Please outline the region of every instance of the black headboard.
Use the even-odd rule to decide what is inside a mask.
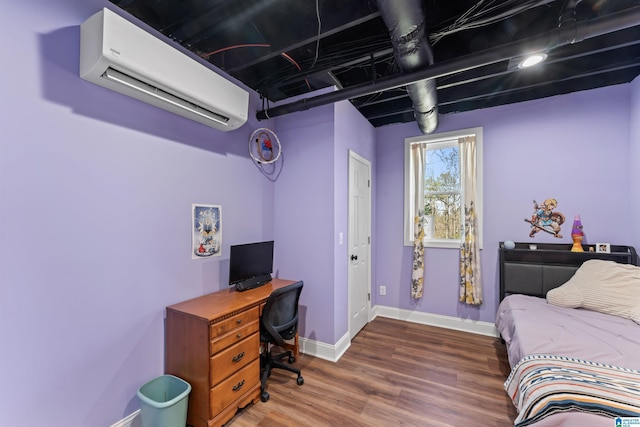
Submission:
[[[514,249],[505,249],[504,242],[500,242],[499,251],[500,277],[500,302],[508,294],[516,293],[544,297],[548,291],[563,284],[570,279],[583,262],[592,259],[601,259],[614,261],[620,263],[638,265],[638,256],[633,246],[610,245],[610,253],[592,252],[588,249],[594,245],[583,245],[585,252],[571,252],[572,244],[524,243],[517,242]],[[530,249],[530,244],[536,245],[538,249]]]

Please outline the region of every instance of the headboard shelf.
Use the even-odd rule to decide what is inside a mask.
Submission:
[[[506,294],[517,293],[545,297],[547,291],[561,285],[570,279],[583,262],[592,259],[598,259],[609,260],[620,263],[638,265],[638,256],[633,246],[615,245],[610,245],[611,253],[595,252],[590,252],[589,248],[595,245],[583,245],[585,252],[571,252],[572,244],[530,243],[517,242],[512,250],[504,247],[504,242],[500,242],[499,247],[500,279],[500,301],[504,298]],[[538,249],[530,249],[529,244],[535,244]]]

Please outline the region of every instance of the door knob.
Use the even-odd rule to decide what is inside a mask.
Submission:
[[[350,258],[352,261],[356,260],[358,259],[357,255],[353,255],[353,253]]]

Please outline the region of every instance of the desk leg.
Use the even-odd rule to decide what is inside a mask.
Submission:
[[[285,344],[284,349],[292,351],[292,353],[296,359],[299,355],[299,336],[297,332],[294,338],[291,343],[287,342],[285,342]]]

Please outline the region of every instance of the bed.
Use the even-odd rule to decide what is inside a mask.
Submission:
[[[500,243],[500,303],[496,318],[496,325],[507,348],[511,372],[505,383],[505,389],[520,413],[514,424],[518,426],[550,427],[599,426],[615,427],[615,417],[640,417],[640,269],[635,248],[627,246],[611,246],[611,253],[588,252],[570,253],[570,245],[540,244],[532,251],[527,244],[517,243],[515,249],[507,249]]]

